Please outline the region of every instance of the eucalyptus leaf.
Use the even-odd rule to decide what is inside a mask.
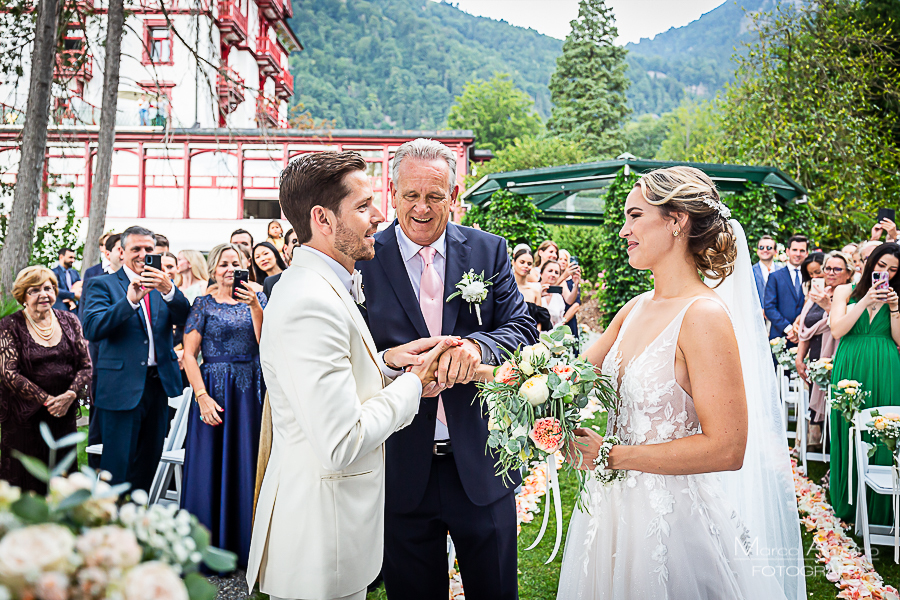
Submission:
[[[58,449],[58,442],[54,438],[51,432],[47,423],[42,421],[39,425],[39,429],[42,437],[44,441],[52,451]]]
[[[90,490],[84,489],[78,489],[70,495],[62,500],[56,508],[56,510],[60,512],[74,508],[82,504],[91,498],[91,494]]]
[[[24,522],[35,524],[44,523],[48,521],[50,512],[49,507],[45,499],[30,493],[20,497],[17,501],[12,504],[10,508],[12,512]]]
[[[184,584],[187,589],[190,600],[215,600],[217,596],[218,591],[216,586],[212,584],[204,577],[198,573],[191,573],[184,577]]]
[[[77,457],[77,450],[73,449],[56,465],[54,467],[50,473],[51,478],[59,476],[66,472],[76,459]]]
[[[234,571],[237,565],[237,556],[232,552],[209,546],[202,553],[203,562],[210,570],[218,572],[229,572]]]
[[[198,551],[203,552],[210,546],[210,533],[206,528],[198,523],[192,527],[191,536],[195,543]]]
[[[72,433],[65,436],[57,441],[58,448],[63,448],[71,446],[76,445],[82,441],[86,438],[86,434],[83,432],[77,431]]]
[[[50,471],[46,464],[36,458],[24,454],[15,449],[13,452],[13,456],[19,460],[27,471],[33,476],[44,483],[49,483],[50,477]]]

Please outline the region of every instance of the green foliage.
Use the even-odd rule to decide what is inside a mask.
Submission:
[[[713,147],[719,131],[713,105],[706,101],[698,101],[688,98],[683,101],[673,112],[667,114],[668,129],[664,139],[659,146],[655,158],[659,160],[688,161],[705,161],[707,149]]]
[[[602,323],[606,328],[615,315],[631,298],[652,288],[652,281],[649,271],[639,271],[629,266],[625,243],[618,235],[623,220],[625,200],[640,177],[632,171],[626,176],[624,169],[619,171],[613,183],[607,188],[606,199],[606,208],[603,215],[603,224],[597,227],[599,235],[599,248],[597,258],[597,270],[602,273],[603,285],[599,298],[599,307],[602,313]]]
[[[59,249],[67,246],[74,250],[77,262],[83,260],[84,242],[79,239],[80,224],[76,219],[74,201],[68,191],[60,200],[60,208],[65,209],[66,214],[36,227],[30,265],[42,265],[50,268],[57,262]]]
[[[332,120],[337,128],[414,129],[436,129],[444,124],[454,97],[461,94],[467,81],[490,78],[494,73],[509,73],[514,84],[534,99],[537,113],[549,116],[551,105],[547,85],[562,44],[559,40],[501,22],[470,15],[449,4],[422,0],[305,0],[294,4],[294,16],[289,22],[304,43],[305,51],[291,55],[291,71],[295,76],[295,103],[302,103],[313,121]]]
[[[653,159],[658,153],[660,146],[667,137],[672,119],[670,114],[666,114],[661,117],[650,114],[643,114],[636,120],[626,123],[623,131],[624,149],[629,153],[639,158],[648,159]]]
[[[477,146],[496,152],[512,144],[516,138],[534,136],[540,133],[542,126],[541,117],[534,112],[534,102],[530,96],[516,87],[508,74],[494,74],[492,79],[488,81],[477,79],[466,84],[461,95],[457,97],[448,114],[447,124],[450,129],[471,129],[474,133]]]
[[[476,224],[483,230],[504,237],[512,247],[520,243],[525,243],[534,248],[547,238],[547,229],[538,219],[541,212],[528,197],[516,195],[506,191],[498,191],[493,194],[487,207],[476,206],[468,210],[463,220],[463,225],[472,226]]]
[[[860,239],[871,227],[877,207],[895,202],[900,192],[900,151],[895,134],[900,128],[900,114],[896,111],[874,111],[872,100],[873,90],[884,105],[894,105],[900,101],[896,40],[891,38],[891,25],[860,18],[865,5],[857,0],[822,0],[798,6],[782,3],[770,14],[755,15],[754,26],[759,38],[740,59],[735,83],[728,87],[718,121],[722,133],[715,147],[707,149],[709,155],[719,161],[779,166],[809,190],[809,204],[816,214],[817,228],[812,232],[825,246],[838,247],[852,239]]]
[[[765,186],[748,183],[743,193],[726,195],[722,199],[732,212],[732,217],[740,223],[746,234],[748,243],[752,249],[762,235],[768,234],[778,241],[785,242],[792,234],[809,232],[811,227],[811,212],[808,205],[791,203],[785,205],[778,202],[772,189]],[[755,258],[755,253],[751,252],[751,257]]]
[[[614,44],[618,34],[613,13],[604,0],[580,0],[578,18],[572,22],[572,30],[563,46],[563,53],[557,60],[557,66],[550,81],[550,91],[554,106],[547,128],[561,137],[582,143],[593,156],[604,158],[616,156],[622,151],[622,144],[620,128],[629,111],[625,94],[630,82],[626,76],[625,49]]]
[[[479,179],[489,174],[537,168],[575,164],[585,162],[588,158],[587,152],[584,147],[575,142],[554,137],[528,138],[516,138],[513,143],[495,154],[495,158],[488,162],[473,169],[474,174],[467,180],[467,185],[472,185]]]

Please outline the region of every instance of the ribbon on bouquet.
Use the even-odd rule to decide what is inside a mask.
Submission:
[[[892,462],[892,504],[894,520],[893,526],[894,532],[894,551],[895,563],[900,563],[900,515],[897,514],[900,513],[900,471],[898,471],[898,456],[894,454]]]
[[[563,526],[563,518],[559,485],[557,470],[556,458],[555,453],[547,456],[547,481],[546,500],[543,520],[541,528],[534,542],[526,550],[530,550],[536,547],[542,539],[548,525],[549,520],[551,497],[554,507],[556,519],[556,537],[553,550],[549,558],[544,564],[548,564],[553,561],[559,549],[561,542]]]

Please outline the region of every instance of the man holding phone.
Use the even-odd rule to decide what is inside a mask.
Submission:
[[[877,213],[876,222],[871,231],[871,235],[870,239],[873,241],[880,241],[881,235],[886,234],[885,242],[897,242],[896,209],[880,208]]]
[[[173,326],[185,324],[191,307],[188,301],[162,270],[162,257],[154,253],[155,241],[153,232],[134,225],[121,233],[121,245],[124,253],[123,268],[112,274],[96,277],[88,284],[83,315],[84,336],[97,345],[95,408],[100,423],[103,445],[100,468],[111,473],[113,483],[131,482],[133,489],[149,490],[161,455],[166,430],[168,410],[167,398],[180,395],[183,390],[180,371],[173,347]]]

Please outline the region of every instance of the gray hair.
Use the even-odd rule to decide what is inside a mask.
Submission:
[[[148,236],[154,239],[155,244],[155,234],[150,230],[140,226],[131,226],[122,232],[120,239],[120,244],[123,250],[127,247],[127,238],[132,235],[139,236]]]
[[[456,154],[445,145],[435,140],[426,138],[418,138],[401,145],[396,152],[392,161],[390,172],[391,178],[396,185],[399,179],[399,168],[402,161],[408,157],[414,159],[429,161],[443,159],[449,166],[449,178],[448,187],[452,191],[456,181],[456,169],[457,161]]]

